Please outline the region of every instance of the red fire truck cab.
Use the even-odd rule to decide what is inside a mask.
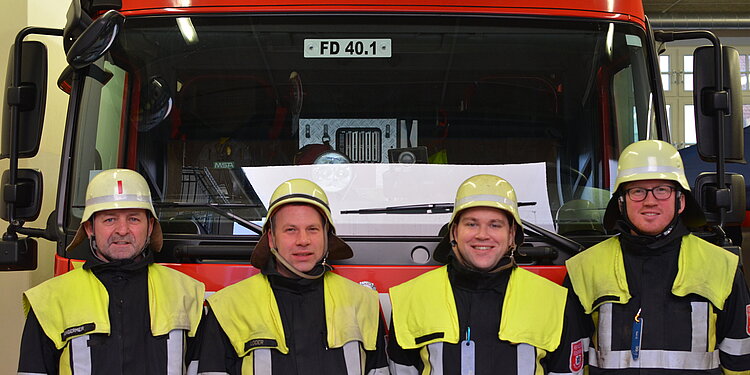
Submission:
[[[283,180],[306,177],[320,185],[328,194],[337,231],[354,249],[354,258],[336,263],[334,271],[359,282],[370,282],[383,296],[391,287],[438,265],[431,255],[449,218],[457,186],[469,176],[485,172],[506,178],[517,190],[526,238],[516,257],[522,265],[560,283],[565,275],[564,260],[611,235],[602,226],[602,214],[611,195],[619,154],[626,145],[642,139],[669,139],[654,38],[639,0],[394,0],[371,2],[348,0],[283,2],[264,0],[74,0],[64,32],[70,66],[59,82],[70,95],[56,212],[50,221],[57,240],[56,273],[66,272],[89,251],[87,242],[70,252],[64,250],[80,223],[88,181],[101,170],[117,167],[135,169],[147,178],[164,233],[164,247],[156,259],[205,282],[211,292],[258,272],[248,262],[266,216],[271,192]]]

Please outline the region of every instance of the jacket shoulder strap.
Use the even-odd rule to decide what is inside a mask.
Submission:
[[[731,291],[739,260],[738,256],[720,247],[714,245],[693,235],[689,234],[683,237],[678,262],[678,272],[673,284],[672,293],[677,296],[685,296],[692,293],[700,295],[707,299],[719,310],[723,309],[724,303]],[[711,267],[705,267],[708,263]]]
[[[151,331],[154,336],[164,335],[175,329],[180,329],[188,331],[188,336],[194,337],[201,317],[205,292],[204,284],[176,270],[157,264],[150,264],[148,271],[148,281],[149,289],[148,298],[151,317]]]
[[[393,324],[395,328],[397,341],[403,349],[414,349],[436,342],[459,343],[459,330],[457,310],[454,297],[447,273],[447,265],[423,274],[411,280],[390,289],[389,293],[392,304]]]
[[[108,311],[109,297],[105,287],[92,272],[81,268],[73,270],[48,280],[24,293],[23,300],[25,315],[32,307],[44,332],[53,342],[57,349],[62,349],[69,339],[86,334],[111,332]]]
[[[525,343],[552,352],[559,346],[562,333],[567,294],[567,290],[551,281],[518,267],[513,269],[505,295],[500,322],[498,338],[515,343]]]
[[[376,350],[377,335],[380,313],[378,294],[374,290],[356,283],[346,278],[330,272],[326,272],[324,282],[324,300],[326,313],[327,335],[329,347],[334,348],[342,347],[350,341],[360,341],[366,350]]]
[[[600,304],[607,302],[611,302],[623,304],[628,302],[631,297],[629,292],[622,254],[618,237],[614,236],[580,253],[566,261],[567,271],[574,290],[587,314],[591,314]]]
[[[272,348],[278,350],[285,355],[290,351],[286,345],[283,327],[278,306],[268,280],[264,274],[258,274],[227,287],[217,292],[208,298],[208,302],[218,321],[239,357],[243,357],[253,350],[261,348]]]

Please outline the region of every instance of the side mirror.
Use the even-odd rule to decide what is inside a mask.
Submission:
[[[1,186],[3,187],[2,196],[2,204],[0,204],[0,218],[9,222],[11,218],[7,209],[7,203],[13,203],[15,207],[15,214],[12,219],[16,220],[33,221],[37,219],[40,212],[42,201],[43,181],[41,172],[37,170],[27,169],[17,169],[16,184],[10,185],[10,170],[3,171]]]
[[[717,111],[724,110],[724,158],[726,162],[744,163],[744,151],[742,93],[740,83],[739,55],[737,50],[731,47],[723,47],[723,87],[716,89],[716,77],[715,46],[704,46],[696,49],[694,53],[694,102],[698,152],[702,160],[709,162],[715,162],[718,156],[717,142],[718,138],[718,122]]]
[[[68,63],[75,69],[81,69],[88,66],[106,54],[113,44],[125,21],[125,17],[120,13],[114,10],[110,10],[102,16],[98,18],[82,32],[71,46],[66,55]]]
[[[741,174],[729,173],[725,173],[725,186],[719,189],[718,182],[718,174],[711,172],[704,172],[697,177],[695,184],[696,198],[703,209],[708,223],[713,224],[720,223],[719,208],[723,207],[726,208],[724,219],[724,224],[737,224],[741,223],[745,220],[746,208],[746,189],[744,178]]]
[[[37,41],[24,41],[21,46],[20,79],[17,85],[13,82],[14,71],[16,64],[15,48],[12,47],[8,65],[8,73],[6,77],[6,101],[2,119],[2,143],[0,147],[0,158],[8,158],[10,154],[12,115],[11,106],[15,107],[19,115],[17,155],[22,158],[27,158],[35,156],[39,149],[43,124],[46,99],[47,75],[47,51],[45,45]]]
[[[34,270],[37,268],[37,243],[34,239],[28,238],[24,238],[13,241],[0,241],[0,271],[11,271]]]
[[[18,157],[33,157],[38,151],[44,114],[46,94],[47,59],[46,48],[40,42],[23,42],[24,37],[32,34],[43,35],[62,36],[63,30],[50,28],[26,27],[17,34],[9,65],[10,84],[6,93],[7,106],[3,120],[1,157],[9,157],[9,168],[2,174],[2,209],[0,216],[10,223],[0,242],[0,271],[9,270],[32,270],[37,268],[37,242],[29,237],[19,239],[17,234],[22,232],[31,233],[36,230],[32,228],[23,228],[24,220],[33,220],[38,217],[41,204],[42,179],[39,171],[18,168]]]

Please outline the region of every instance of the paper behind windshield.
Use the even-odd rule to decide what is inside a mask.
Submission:
[[[282,182],[292,178],[306,178],[318,184],[327,192],[338,234],[349,236],[434,236],[450,217],[449,213],[431,214],[340,214],[344,210],[354,210],[404,205],[436,203],[453,203],[458,186],[467,178],[477,174],[493,174],[508,180],[514,187],[520,202],[537,202],[532,206],[519,207],[521,218],[554,231],[547,190],[545,163],[505,165],[440,165],[418,164],[354,164],[254,167],[244,167],[243,171],[266,208],[273,190]]]

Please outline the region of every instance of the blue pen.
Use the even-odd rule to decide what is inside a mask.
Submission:
[[[643,318],[640,318],[641,310],[640,307],[634,318],[633,328],[632,331],[631,350],[632,358],[636,361],[639,357],[639,352],[640,352],[642,336]]]

